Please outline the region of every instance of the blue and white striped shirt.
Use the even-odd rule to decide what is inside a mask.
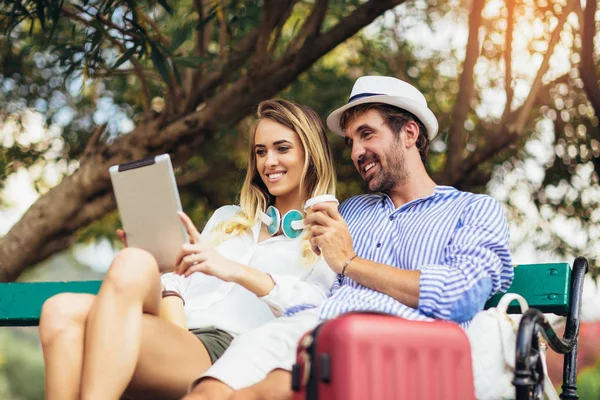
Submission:
[[[445,319],[467,324],[480,309],[491,295],[508,289],[513,279],[513,267],[508,249],[509,241],[509,228],[504,212],[500,204],[491,197],[459,191],[451,187],[437,186],[431,196],[414,200],[397,208],[386,194],[372,194],[356,196],[345,201],[340,207],[340,212],[347,224],[353,239],[354,250],[361,258],[407,270],[420,270],[420,296],[418,309],[408,307],[392,297],[364,286],[347,277],[337,281],[332,288],[332,296],[321,305],[320,316],[322,320],[333,318],[341,314],[354,311],[373,311],[382,312],[413,320]],[[301,305],[287,310],[285,315],[291,315],[300,310],[315,307],[310,305]]]

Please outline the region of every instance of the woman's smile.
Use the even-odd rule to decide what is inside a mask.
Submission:
[[[286,172],[284,171],[276,171],[278,172],[273,172],[265,174],[265,175],[270,183],[275,183],[279,181],[285,176]]]

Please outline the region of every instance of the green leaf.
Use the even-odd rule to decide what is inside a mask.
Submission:
[[[203,57],[185,56],[187,57],[177,57],[172,59],[173,62],[184,67],[195,69],[198,69],[200,65],[201,64],[205,62],[211,61],[211,59],[209,58]]]
[[[149,42],[151,49],[151,55],[150,53],[151,60],[154,66],[158,71],[163,78],[165,83],[169,84],[169,66],[164,56],[159,49],[153,42]]]
[[[55,33],[58,26],[61,11],[63,7],[64,1],[65,0],[61,0],[58,4],[58,5],[53,8],[52,7],[49,11],[49,15],[51,19],[53,22],[51,30],[48,36],[48,41],[53,37]]]
[[[45,16],[45,11],[43,6],[38,5],[37,9],[36,10],[38,17],[39,20],[43,29],[45,26],[46,17]],[[33,27],[33,24],[32,25]]]
[[[124,53],[116,62],[112,69],[116,69],[131,58],[135,53],[137,48],[137,46],[133,46]]]
[[[174,53],[189,37],[192,31],[192,25],[188,23],[180,26],[177,26],[173,34],[170,49],[169,48],[170,53]]]

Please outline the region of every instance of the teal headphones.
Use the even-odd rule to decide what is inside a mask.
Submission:
[[[266,226],[269,234],[273,235],[279,231],[280,226],[285,236],[291,239],[296,238],[301,235],[305,227],[303,219],[304,217],[300,211],[294,209],[289,211],[281,219],[281,215],[278,209],[273,206],[269,206],[264,214],[261,210],[259,213],[259,218]]]

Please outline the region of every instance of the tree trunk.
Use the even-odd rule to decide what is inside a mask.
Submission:
[[[206,100],[206,106],[199,111],[193,111],[165,124],[163,115],[158,115],[136,127],[133,132],[122,137],[109,146],[101,143],[89,147],[89,152],[81,159],[80,168],[35,202],[16,225],[0,241],[0,281],[15,280],[24,269],[69,246],[76,231],[114,209],[115,205],[108,170],[109,166],[162,153],[170,153],[175,166],[181,165],[193,154],[212,145],[215,132],[221,127],[233,126],[249,113],[261,101],[277,94],[322,56],[366,26],[385,11],[403,2],[403,0],[372,0],[363,4],[328,31],[322,34],[317,26],[297,51],[254,69],[234,82],[223,82],[218,86],[226,88]]]

